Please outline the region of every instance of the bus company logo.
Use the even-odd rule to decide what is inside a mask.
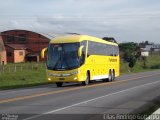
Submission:
[[[112,62],[117,62],[117,59],[110,58],[109,61]]]

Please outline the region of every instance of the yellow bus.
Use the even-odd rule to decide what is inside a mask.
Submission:
[[[53,82],[56,83],[57,87],[61,87],[62,86],[64,82],[81,82],[83,86],[84,85],[88,85],[90,81],[102,79],[104,81],[113,81],[120,73],[120,67],[119,50],[118,45],[119,44],[94,37],[86,35],[68,35],[64,36],[58,37],[50,41],[48,48],[44,48],[41,53],[42,58],[44,58],[45,51],[47,51],[47,64],[46,62],[47,70],[47,78],[49,82]]]

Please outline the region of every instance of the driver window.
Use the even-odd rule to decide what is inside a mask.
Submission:
[[[81,44],[81,46],[84,46],[82,50],[82,55],[80,59],[80,64],[83,64],[85,62],[85,58],[86,54],[85,56],[86,52],[86,49],[87,41],[82,41]]]

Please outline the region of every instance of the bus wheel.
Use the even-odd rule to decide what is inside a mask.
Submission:
[[[107,82],[111,82],[112,80],[112,72],[110,70],[107,80]]]
[[[113,69],[112,76],[112,81],[116,80],[115,79],[115,71]]]
[[[62,87],[63,83],[64,82],[56,82],[57,87]]]
[[[87,72],[86,76],[86,80],[82,82],[83,87],[84,86],[88,85],[90,80],[88,72]]]

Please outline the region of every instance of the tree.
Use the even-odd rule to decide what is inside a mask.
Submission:
[[[147,68],[147,64],[146,66],[147,61],[147,57],[146,56],[142,56],[143,64],[143,68]]]
[[[127,60],[128,59],[132,56],[135,55],[137,55],[137,44],[132,42],[127,42],[129,43],[123,43],[119,44],[120,52],[124,53],[123,54],[121,57]]]
[[[132,70],[135,65],[137,60],[135,56],[136,55],[131,55],[129,59],[129,64],[128,64],[131,70],[132,72]]]
[[[137,48],[138,48],[136,43],[130,42],[126,43],[122,43],[119,45],[120,49],[120,53],[121,51],[123,53],[121,57],[126,61],[127,61],[129,66],[131,69],[132,72],[132,68],[135,66],[138,56],[139,58],[139,52],[138,54]]]

